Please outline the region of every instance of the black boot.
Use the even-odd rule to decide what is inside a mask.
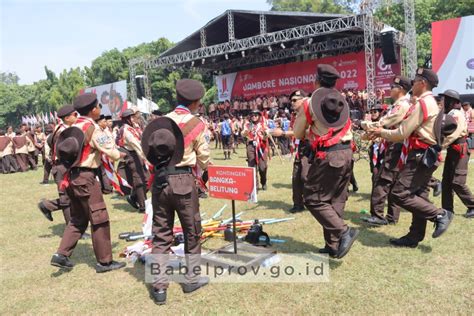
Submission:
[[[436,238],[442,235],[448,228],[452,220],[454,215],[453,213],[446,210],[442,210],[444,212],[437,216],[434,222],[435,228],[435,230],[432,235],[433,238]]]
[[[151,291],[151,295],[154,302],[158,305],[164,305],[166,302],[167,294],[167,290],[163,290],[153,289]]]
[[[393,238],[389,240],[390,244],[397,247],[402,247],[415,248],[418,246],[418,242],[414,240],[407,236],[404,236],[398,239],[394,238]]]
[[[102,273],[114,270],[120,269],[126,266],[126,263],[122,262],[112,261],[106,264],[98,263],[97,263],[95,267],[97,273]]]
[[[357,237],[360,231],[354,228],[350,227],[343,233],[340,242],[336,256],[336,258],[340,259],[344,257],[349,251]]]
[[[54,254],[51,260],[51,265],[61,268],[70,270],[71,269],[75,266],[74,265],[69,259],[69,258],[61,254]]]
[[[42,200],[39,204],[38,202],[38,207],[42,213],[49,221],[53,221],[52,214],[51,216],[51,211],[48,210],[44,204]]]
[[[191,293],[205,286],[209,283],[209,278],[207,277],[200,277],[199,281],[195,283],[182,283],[181,286],[184,293]]]

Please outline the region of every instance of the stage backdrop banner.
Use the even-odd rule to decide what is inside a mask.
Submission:
[[[229,100],[234,97],[253,97],[259,95],[275,95],[288,94],[297,89],[302,89],[309,92],[314,91],[314,83],[317,64],[332,64],[340,73],[341,78],[338,80],[336,88],[341,89],[355,89],[362,90],[366,88],[365,58],[364,52],[359,52],[310,60],[302,62],[297,62],[247,70],[221,75],[216,77],[219,101]],[[383,62],[383,58],[380,48],[375,51],[376,73],[375,84],[377,89],[389,90],[390,84],[394,75],[401,73],[400,63],[386,66]]]
[[[97,94],[98,101],[104,106],[108,106],[112,115],[113,120],[120,120],[120,115],[127,107],[127,85],[126,80],[116,82],[112,83],[98,86],[85,88],[82,92],[92,92]]]
[[[474,94],[474,43],[473,39],[474,21],[474,15],[436,22],[432,22],[432,66],[434,71],[437,72],[439,79],[439,85],[433,92],[440,93],[448,89],[453,89],[464,95]]]

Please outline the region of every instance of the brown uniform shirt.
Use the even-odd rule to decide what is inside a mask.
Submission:
[[[1,140],[1,142],[4,142],[8,144],[1,150],[0,151],[0,158],[2,158],[8,155],[12,155],[13,153],[13,143],[10,138],[11,137],[5,136],[0,136]]]
[[[467,131],[468,126],[463,113],[462,110],[458,109],[453,109],[447,114],[453,116],[457,123],[457,127],[455,131],[451,134],[445,137],[442,146],[444,148],[448,147],[451,144],[458,139],[462,137],[464,137],[468,135],[468,129]]]
[[[125,123],[124,127],[123,138],[124,144],[124,148],[130,151],[135,151],[139,156],[139,157],[145,161],[147,161],[143,152],[141,145],[140,135],[138,131],[132,127]]]
[[[371,122],[365,121],[361,122],[361,126],[365,129],[369,129],[373,128],[382,127],[389,129],[390,128],[397,128],[403,120],[407,113],[410,107],[409,98],[408,94],[398,99],[392,106],[386,115],[383,116],[379,121],[375,122]]]
[[[413,108],[413,110],[406,119],[404,119],[398,128],[393,130],[382,129],[381,136],[386,139],[393,142],[401,142],[409,137],[413,132],[423,142],[430,145],[436,144],[436,139],[434,133],[434,123],[439,112],[439,108],[435,99],[431,91],[427,91],[420,96]],[[419,99],[423,99],[426,105],[427,117],[425,121],[423,112]]]
[[[311,116],[313,123],[310,125],[306,117],[304,106],[301,106],[298,110],[293,129],[294,135],[297,139],[305,139],[307,132],[306,132],[309,128],[310,132],[308,136],[310,142],[314,141],[312,134],[313,135],[323,136],[327,134],[330,129],[317,119],[311,107],[309,97],[308,100],[308,110]],[[344,142],[351,141],[353,137],[351,128],[346,133],[346,134],[341,137],[340,142]]]
[[[191,134],[187,136],[188,138],[187,140],[185,136],[185,148],[183,158],[181,162],[175,166],[179,167],[183,167],[185,166],[194,167],[197,163],[201,169],[206,170],[210,159],[210,152],[208,144],[205,137],[207,128],[205,123],[201,121],[200,126],[195,132],[196,134],[195,136]],[[170,118],[177,123],[180,128],[191,120],[197,118],[189,112],[188,113],[176,112],[176,110],[165,115]]]
[[[120,153],[116,146],[114,141],[103,132],[100,128],[91,118],[87,117],[81,117],[82,119],[78,120],[74,125],[82,130],[83,126],[87,124],[91,123],[91,126],[87,129],[86,133],[86,140],[89,139],[90,151],[88,155],[78,166],[79,167],[93,168],[93,169],[97,168],[101,166],[101,153],[105,154],[110,158],[115,161],[120,158]]]

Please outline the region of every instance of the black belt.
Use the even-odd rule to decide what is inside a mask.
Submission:
[[[187,167],[166,167],[166,173],[169,175],[186,174],[192,174],[192,169],[193,168],[185,166]]]
[[[349,141],[341,143],[332,146],[330,147],[318,147],[317,150],[318,151],[328,152],[340,150],[343,150],[351,148],[351,142]]]
[[[71,172],[77,173],[84,172],[90,172],[97,173],[98,169],[98,168],[79,167],[73,167],[72,169],[71,167]]]

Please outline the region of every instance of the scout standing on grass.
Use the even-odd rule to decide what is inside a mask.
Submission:
[[[397,143],[384,141],[385,152],[383,162],[378,175],[372,189],[371,197],[370,212],[371,216],[363,220],[373,225],[378,225],[397,224],[400,213],[400,208],[394,201],[390,193],[394,183],[398,176],[399,172],[398,164],[402,147],[402,143]],[[408,93],[411,89],[411,83],[408,78],[400,76],[396,76],[391,86],[391,99],[396,100],[386,115],[376,122],[362,122],[362,126],[365,130],[377,127],[384,127],[388,129],[397,129],[404,119],[410,107]],[[384,217],[384,206],[388,196],[388,211],[386,217]]]
[[[66,227],[59,247],[56,254],[51,258],[51,264],[61,268],[71,269],[74,265],[69,259],[78,241],[87,228],[90,220],[91,224],[92,241],[97,263],[95,267],[97,274],[122,268],[126,265],[112,260],[112,249],[110,235],[110,224],[108,214],[99,183],[96,178],[101,161],[101,153],[105,154],[113,160],[117,160],[125,155],[119,152],[113,141],[103,133],[95,122],[100,116],[100,107],[95,93],[86,93],[74,98],[74,108],[81,116],[72,127],[68,128],[61,133],[56,144],[56,151],[59,161],[66,166],[67,171],[62,183],[71,201],[71,220]]]
[[[69,223],[71,217],[70,212],[70,200],[64,189],[59,188],[62,180],[63,180],[66,172],[66,167],[57,160],[56,149],[56,143],[61,133],[68,127],[73,125],[77,119],[77,113],[72,105],[65,105],[58,110],[58,117],[62,120],[55,128],[52,134],[48,137],[47,144],[49,155],[49,159],[52,164],[52,172],[58,191],[58,198],[54,200],[42,200],[38,205],[38,207],[43,214],[49,221],[54,221],[51,212],[59,210],[62,210],[66,225]]]
[[[447,154],[445,158],[442,181],[442,194],[441,199],[443,208],[454,213],[453,200],[453,191],[457,194],[460,199],[467,208],[465,217],[470,218],[474,218],[474,198],[469,188],[466,184],[470,154],[466,139],[468,134],[467,131],[467,123],[461,108],[461,100],[458,92],[453,90],[448,90],[439,95],[443,98],[441,101],[444,105],[444,112],[454,118],[457,123],[457,128],[452,134],[446,137],[444,142],[443,147],[447,147]]]
[[[335,258],[342,258],[347,254],[358,235],[359,231],[346,225],[343,218],[345,204],[348,197],[347,187],[349,183],[352,169],[352,150],[351,143],[352,139],[351,122],[349,118],[349,108],[343,96],[334,87],[339,74],[335,68],[329,65],[322,64],[317,66],[316,88],[310,99],[305,99],[303,106],[299,109],[294,126],[294,135],[299,139],[305,138],[307,129],[309,128],[309,139],[313,153],[307,179],[304,189],[304,201],[307,208],[323,227],[324,237],[326,244],[320,253],[326,253]]]
[[[184,293],[190,293],[207,284],[210,280],[192,272],[200,265],[201,245],[200,241],[201,233],[201,219],[199,211],[199,200],[195,180],[191,169],[197,165],[203,170],[207,170],[210,157],[210,152],[205,138],[206,128],[205,123],[195,116],[199,108],[200,100],[204,95],[205,91],[204,87],[199,81],[188,79],[182,79],[177,82],[176,87],[178,105],[175,110],[164,117],[153,120],[144,131],[142,142],[143,151],[148,159],[155,167],[152,193],[153,215],[153,247],[152,254],[158,255],[157,259],[160,267],[166,267],[167,261],[163,256],[169,254],[173,239],[174,216],[176,211],[183,229],[185,242],[185,254],[190,255],[186,257],[188,272],[185,277],[186,281],[181,284]],[[169,280],[165,274],[159,274],[153,285],[152,294],[155,303],[163,305],[166,301],[166,292],[169,285]]]
[[[141,213],[145,212],[146,189],[147,177],[145,173],[144,164],[148,162],[145,157],[140,144],[141,140],[141,132],[134,126],[133,117],[135,114],[132,109],[128,109],[123,112],[121,116],[123,124],[118,133],[116,142],[119,147],[127,154],[124,160],[119,163],[118,169],[122,177],[126,178],[127,182],[132,186],[131,194],[127,196],[127,201],[133,208],[138,209]]]
[[[400,159],[402,167],[400,174],[391,191],[395,202],[401,207],[412,213],[412,222],[408,234],[398,239],[391,239],[390,243],[395,246],[415,248],[424,238],[428,219],[436,224],[432,237],[437,238],[446,231],[453,218],[452,213],[440,208],[435,207],[428,199],[428,185],[433,173],[438,168],[439,139],[435,133],[435,122],[440,122],[438,115],[440,111],[431,91],[438,83],[438,77],[432,70],[419,68],[413,81],[413,95],[417,98],[416,103],[410,109],[409,114],[397,129],[392,130],[379,127],[372,131],[372,137],[381,137],[391,142],[404,142]]]
[[[268,133],[268,129],[266,124],[262,118],[261,112],[258,110],[253,110],[250,114],[250,121],[244,124],[244,128],[241,135],[246,138],[247,146],[247,162],[249,167],[255,167],[261,182],[262,190],[267,190],[267,167],[268,169],[267,160],[268,150],[267,145]],[[258,176],[256,182],[258,185]]]

